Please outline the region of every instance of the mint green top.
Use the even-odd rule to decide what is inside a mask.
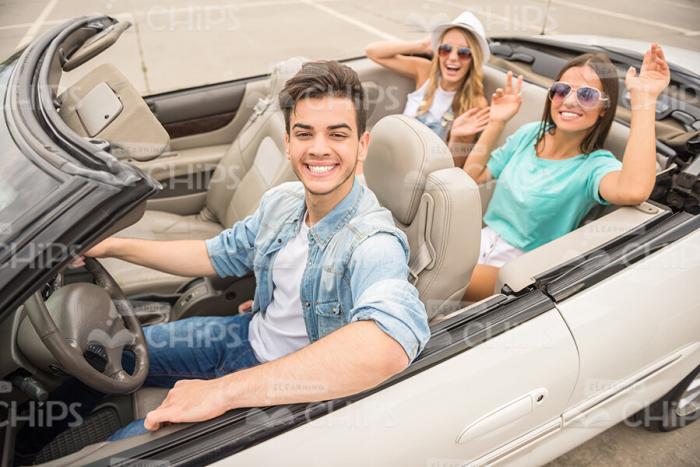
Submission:
[[[483,221],[501,236],[506,242],[524,251],[530,251],[577,228],[583,218],[595,204],[608,204],[599,194],[599,182],[608,173],[621,169],[622,165],[609,150],[599,150],[561,160],[551,160],[538,157],[534,149],[540,122],[533,122],[524,125],[508,138],[504,145],[493,151],[487,165],[492,175],[498,182]]]

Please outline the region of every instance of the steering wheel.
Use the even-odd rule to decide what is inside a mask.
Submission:
[[[68,284],[60,288],[45,302],[38,291],[25,302],[24,307],[32,326],[63,371],[72,375],[88,386],[104,393],[115,394],[131,393],[141,387],[148,373],[149,364],[147,346],[143,332],[130,303],[115,280],[95,258],[85,257],[85,267],[95,280],[95,284],[85,283]],[[131,350],[135,356],[135,367],[131,375],[122,368],[122,354],[124,350]],[[49,308],[54,311],[54,316],[49,312]],[[89,357],[93,365],[88,362]]]

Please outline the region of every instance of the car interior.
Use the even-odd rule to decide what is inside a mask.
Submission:
[[[115,65],[76,66],[57,98],[60,116],[75,133],[161,182],[163,189],[147,202],[147,209],[139,221],[116,234],[125,237],[160,240],[210,238],[254,212],[264,191],[296,178],[284,154],[284,119],[275,101],[285,81],[299,69],[305,59],[293,58],[277,64],[270,75],[142,97]],[[474,305],[460,301],[478,257],[483,214],[495,187],[495,181],[479,186],[461,169],[455,167],[448,147],[431,131],[415,120],[400,115],[408,94],[414,90],[414,83],[362,57],[345,62],[359,73],[369,100],[368,125],[372,138],[364,173],[366,183],[409,238],[411,278],[427,308],[431,326],[468,310]],[[142,326],[195,316],[236,314],[239,305],[252,298],[256,280],[251,275],[232,279],[179,277],[112,259],[101,259],[101,263],[132,303]],[[578,229],[519,257],[502,268],[493,294],[517,294],[535,283],[535,278],[559,265],[635,229],[670,210],[659,202],[649,201],[637,206],[594,208]],[[64,432],[42,451],[36,462],[57,465],[85,463],[142,442],[145,437],[166,436],[179,428],[171,425],[154,433],[112,443],[104,441],[111,432],[157,407],[165,397],[167,389],[141,388],[131,394],[109,396],[82,425]],[[500,142],[523,124],[540,119],[550,79],[527,63],[495,53],[484,71],[487,97],[503,84],[507,70],[525,75],[522,109],[508,124]],[[622,159],[629,131],[629,112],[621,107],[605,146]],[[29,361],[36,359],[37,347],[26,342],[37,336],[27,332],[10,340]],[[671,139],[687,132],[675,121],[657,121],[659,139]],[[656,164],[660,175],[668,169],[670,153],[660,148]],[[85,281],[84,271],[65,271],[65,283]],[[0,329],[0,336],[9,336],[16,329]]]

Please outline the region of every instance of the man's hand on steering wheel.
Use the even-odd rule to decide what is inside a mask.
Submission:
[[[35,293],[24,305],[32,326],[62,370],[78,379],[85,384],[101,392],[120,394],[130,393],[141,387],[148,373],[149,362],[146,341],[139,322],[130,303],[117,283],[95,258],[88,256],[84,259],[85,268],[93,275],[95,284],[83,283],[69,284],[56,290],[45,304],[40,292]],[[125,350],[133,352],[135,359],[134,371],[130,374],[122,368],[122,355]],[[90,352],[104,362],[103,372],[85,360]],[[59,327],[46,306],[49,302],[59,323]]]
[[[69,267],[73,268],[77,268],[85,266],[85,257],[99,258],[110,257],[110,249],[113,244],[114,239],[110,237],[93,246],[82,255],[78,257],[71,263]]]

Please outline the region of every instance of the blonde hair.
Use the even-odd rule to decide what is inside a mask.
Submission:
[[[452,104],[452,111],[455,118],[473,107],[478,106],[484,97],[483,74],[483,54],[478,42],[471,32],[459,27],[456,27],[445,30],[442,34],[439,42],[441,43],[447,32],[453,29],[457,29],[463,34],[472,53],[470,67],[464,78],[461,86],[455,95]],[[432,62],[428,82],[428,87],[425,93],[423,101],[419,107],[416,115],[421,115],[429,111],[438,85],[439,67],[439,54],[435,53]]]

